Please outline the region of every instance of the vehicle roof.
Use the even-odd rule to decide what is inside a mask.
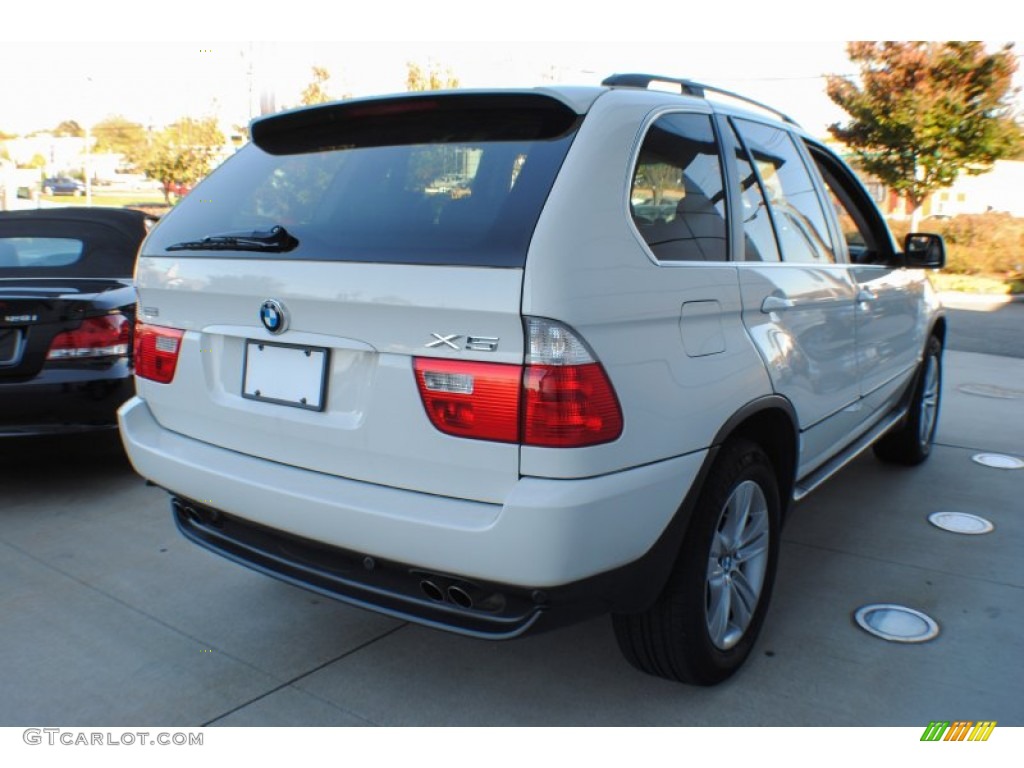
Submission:
[[[125,208],[88,207],[80,206],[66,206],[63,207],[30,209],[0,212],[0,224],[11,222],[41,223],[48,222],[78,222],[99,223],[116,229],[127,237],[135,239],[141,229],[145,232],[145,221],[155,221],[156,217],[138,210]]]

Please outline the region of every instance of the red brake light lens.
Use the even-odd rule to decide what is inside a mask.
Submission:
[[[135,372],[138,377],[166,384],[173,380],[184,331],[141,323],[137,323],[134,348]]]
[[[124,356],[128,355],[131,342],[131,324],[124,315],[118,313],[83,319],[79,328],[58,334],[51,343],[46,360],[65,360]]]
[[[601,365],[596,363],[568,366],[532,365],[526,367],[524,377],[523,444],[547,447],[580,447],[608,442],[617,439],[622,432],[623,422],[620,406],[611,384]]]
[[[435,427],[446,434],[469,438],[505,442],[517,442],[519,434],[519,412],[521,367],[515,365],[418,358],[413,363],[419,391],[428,416]]]

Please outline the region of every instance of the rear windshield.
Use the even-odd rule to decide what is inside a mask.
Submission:
[[[170,246],[175,257],[259,258],[506,267],[521,267],[539,215],[579,123],[578,115],[549,97],[519,94],[506,96],[441,96],[345,103],[283,115],[253,124],[253,140],[191,193],[151,234],[145,253],[156,256]],[[282,226],[299,244],[284,250],[206,250],[181,246],[210,237],[268,232]]]
[[[45,270],[72,265],[80,259],[83,251],[83,242],[77,239],[44,237],[0,237],[0,270],[6,270],[23,268]]]

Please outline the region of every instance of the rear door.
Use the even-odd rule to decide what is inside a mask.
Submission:
[[[139,391],[162,426],[204,442],[295,467],[388,486],[498,503],[519,476],[519,442],[470,439],[444,434],[431,424],[418,390],[413,360],[423,358],[519,365],[523,362],[523,329],[520,314],[523,269],[533,228],[577,127],[579,115],[556,99],[530,94],[460,95],[343,103],[283,115],[253,124],[254,140],[185,198],[147,239],[137,276],[143,322],[185,330],[175,376],[169,385],[139,379]],[[430,381],[463,386],[465,382],[439,376]],[[474,413],[447,414],[472,422]],[[255,236],[244,241],[231,238],[240,232]],[[252,239],[277,242],[262,248]]]
[[[793,136],[782,128],[744,119],[731,119],[727,134],[731,136],[736,160],[733,170],[740,189],[743,230],[736,239],[743,244],[744,264],[739,268],[745,323],[766,364],[775,390],[791,401],[799,417],[802,439],[800,475],[810,471],[847,440],[860,419],[857,404],[860,394],[858,382],[855,302],[857,290],[847,267],[837,255],[814,181]]]

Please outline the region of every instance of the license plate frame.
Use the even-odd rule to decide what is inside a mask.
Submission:
[[[244,353],[241,390],[242,398],[319,412],[326,408],[327,375],[329,356],[329,349],[320,347],[288,344],[247,339]]]

